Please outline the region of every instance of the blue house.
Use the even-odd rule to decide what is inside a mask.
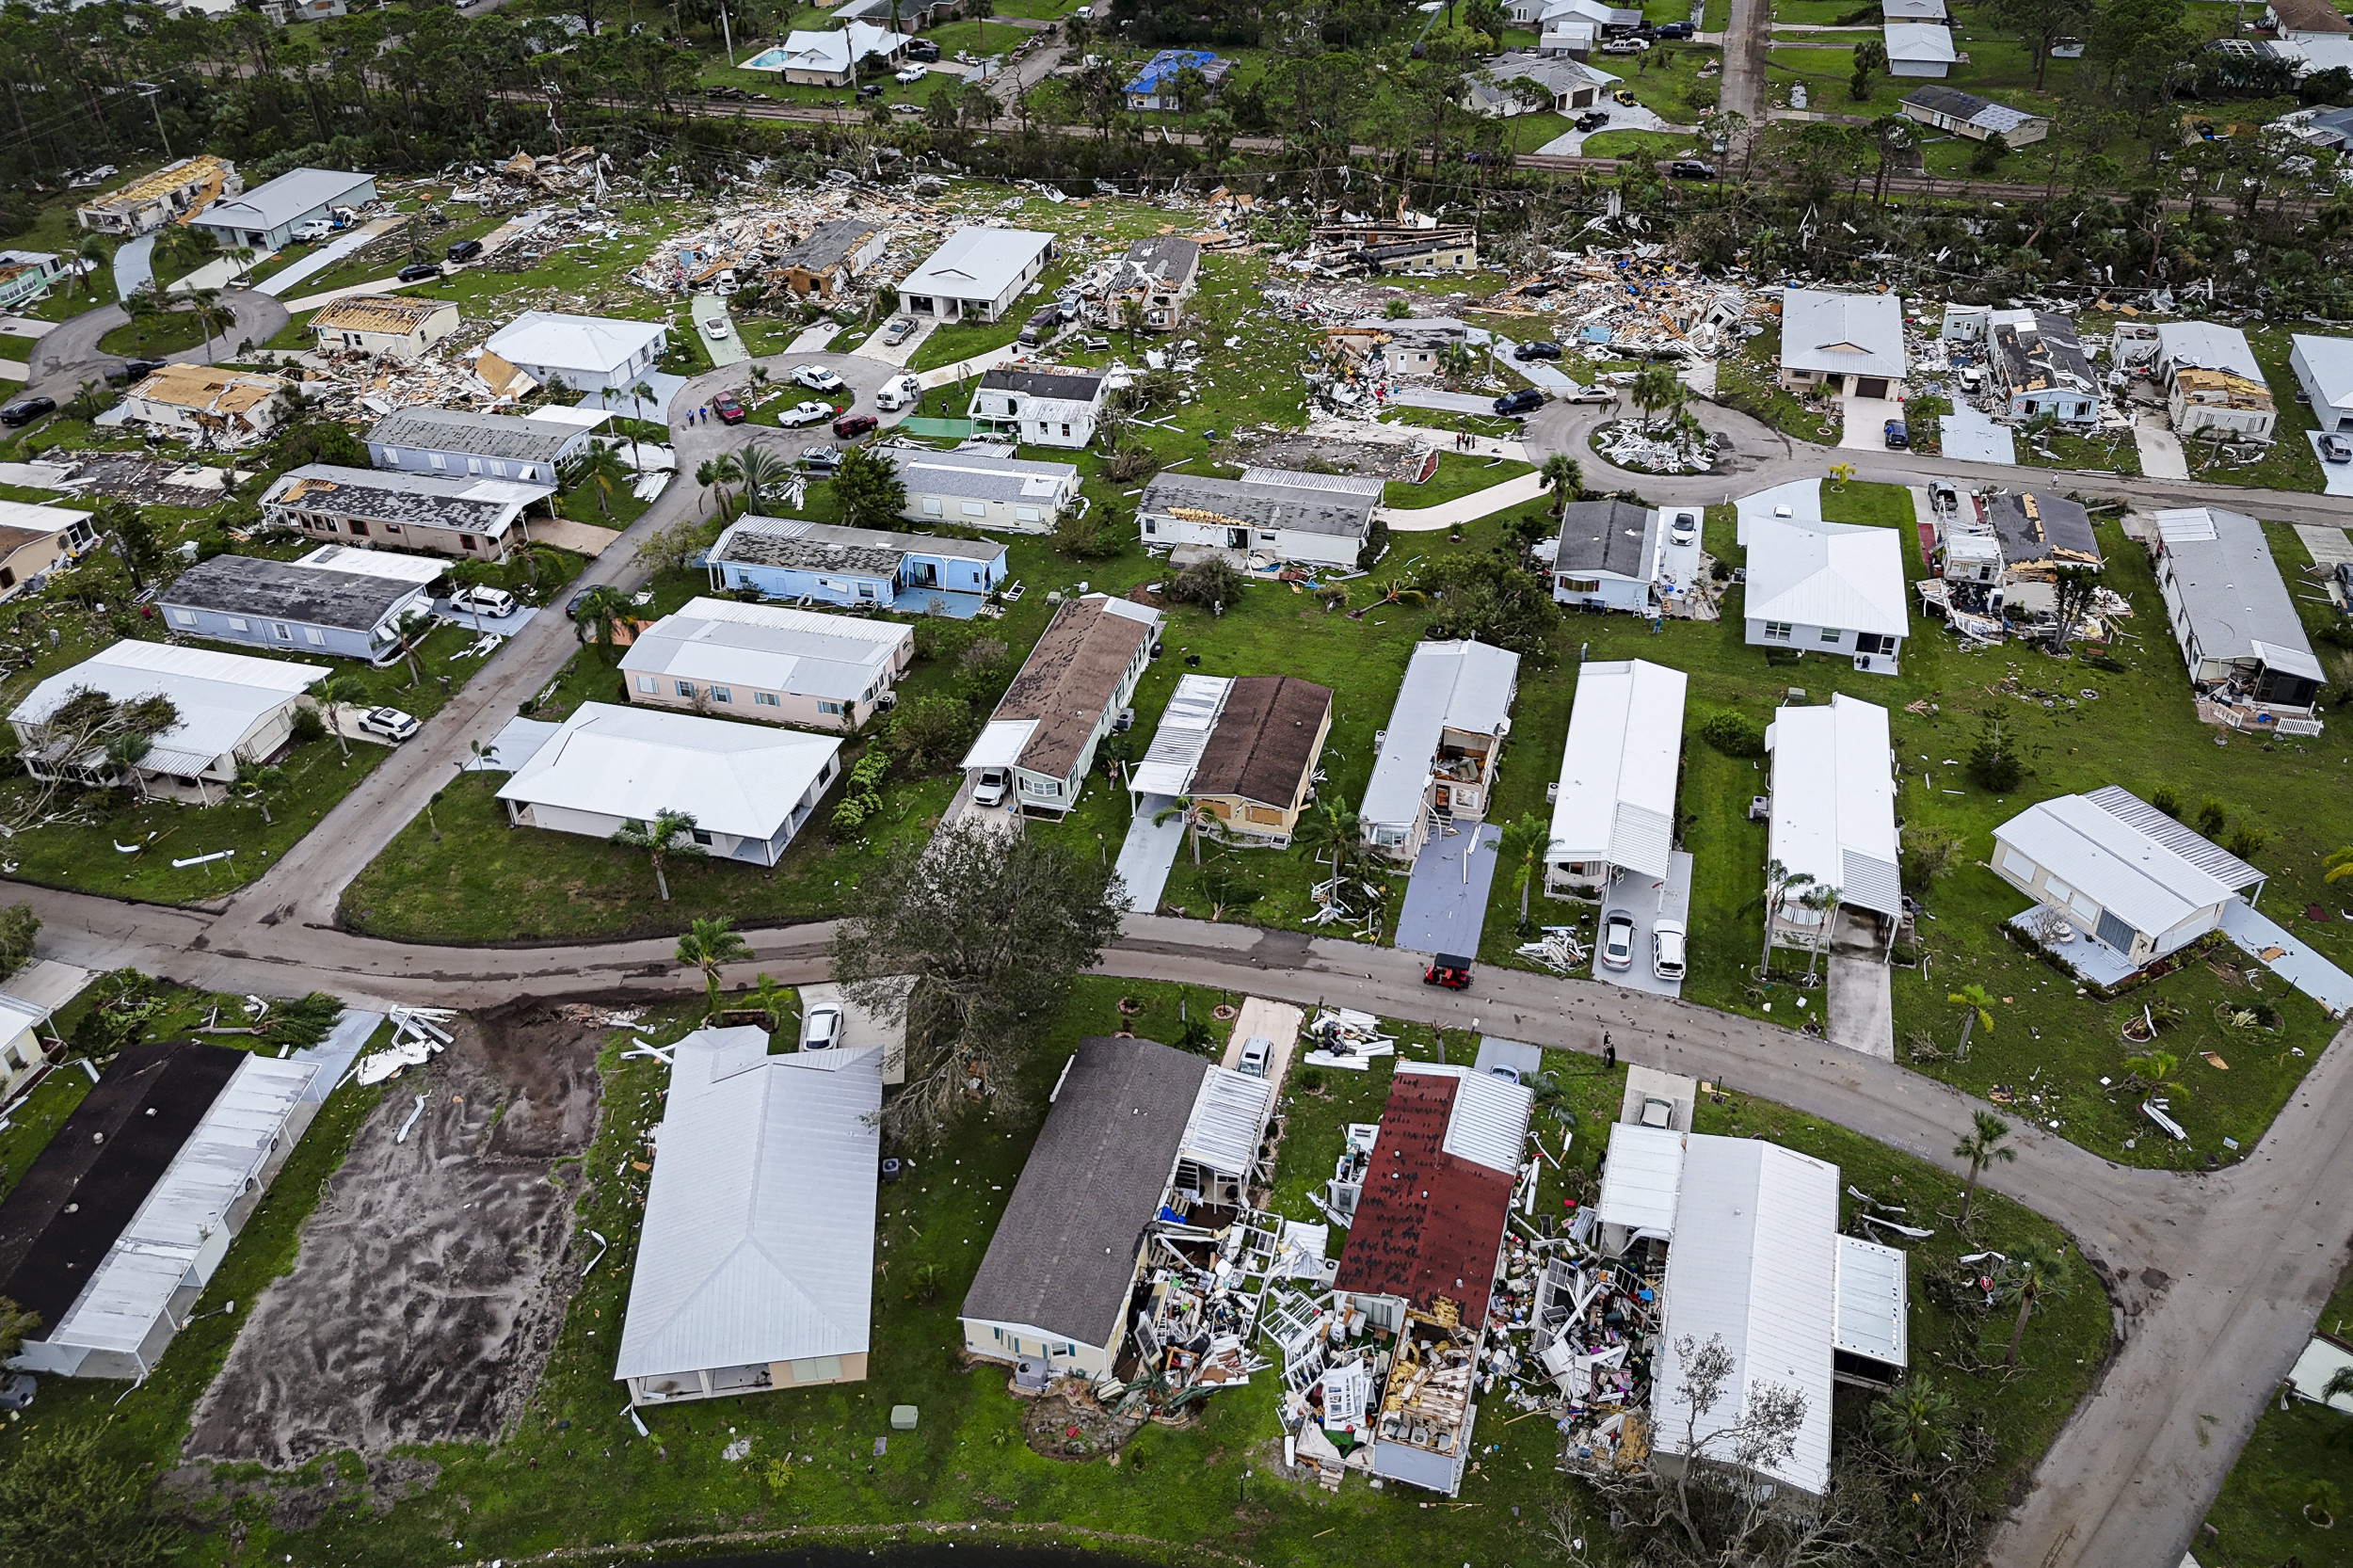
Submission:
[[[168,628],[183,635],[388,664],[401,646],[404,618],[430,614],[429,584],[443,573],[440,562],[420,557],[327,545],[304,561],[283,561],[223,554],[191,568],[160,591],[157,603]]]
[[[1234,63],[1202,50],[1163,49],[1149,59],[1125,88],[1128,107],[1135,111],[1186,112],[1207,107],[1215,101]],[[1181,103],[1177,81],[1178,73],[1189,68],[1198,72],[1206,86],[1198,103]]]
[[[714,591],[750,588],[766,599],[970,617],[1007,575],[1006,548],[997,542],[824,525],[801,520],[747,516],[729,526],[705,557]]]

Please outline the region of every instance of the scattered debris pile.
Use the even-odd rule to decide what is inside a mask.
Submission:
[[[1304,1031],[1310,1047],[1304,1060],[1309,1065],[1368,1071],[1372,1058],[1395,1056],[1396,1038],[1380,1033],[1380,1020],[1371,1015],[1349,1009],[1329,1009],[1320,1012]],[[1354,1139],[1361,1131],[1368,1150],[1374,1128],[1370,1124],[1350,1126],[1353,1151]]]
[[[360,1057],[351,1075],[364,1087],[395,1078],[408,1067],[421,1066],[448,1047],[454,1039],[444,1026],[456,1018],[455,1011],[396,1007],[388,1016],[394,1033],[388,1048]]]

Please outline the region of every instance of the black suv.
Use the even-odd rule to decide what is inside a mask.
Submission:
[[[57,406],[54,399],[44,396],[29,396],[13,401],[0,408],[0,424],[13,428],[23,426],[56,410]]]
[[[1670,173],[1673,178],[1696,180],[1713,180],[1718,178],[1718,172],[1714,166],[1697,159],[1678,159],[1670,165]]]
[[[471,261],[483,254],[484,247],[480,239],[467,239],[453,243],[448,248],[446,252],[447,260],[456,264]]]
[[[1545,400],[1545,395],[1541,391],[1531,388],[1518,391],[1497,397],[1494,403],[1494,411],[1499,415],[1514,415],[1533,411],[1542,408]]]

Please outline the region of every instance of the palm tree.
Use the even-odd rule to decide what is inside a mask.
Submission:
[[[2017,1307],[2006,1365],[2015,1369],[2028,1319],[2043,1300],[2064,1297],[2071,1284],[2070,1269],[2064,1249],[2038,1237],[2016,1246],[1995,1280],[1996,1294],[2005,1301],[2015,1301]]]
[[[91,280],[111,264],[116,248],[115,242],[104,236],[93,234],[84,238],[74,253],[83,264],[78,272],[78,282],[85,296],[94,297],[97,289]]]
[[[1643,411],[1645,424],[1651,424],[1651,417],[1659,410],[1680,410],[1688,396],[1688,390],[1670,365],[1656,363],[1647,366],[1638,374],[1632,389],[1633,402]]]
[[[2015,1161],[2016,1152],[2005,1143],[2012,1128],[1991,1111],[1978,1110],[1974,1112],[1972,1130],[1958,1141],[1952,1151],[1955,1158],[1966,1160],[1969,1166],[1958,1224],[1966,1227],[1975,1190],[1983,1170],[1989,1163]]]
[[[718,490],[718,499],[723,520],[728,516],[728,499],[725,487],[740,482],[744,476],[740,458],[735,454],[727,453],[713,459],[711,465]]]
[[[1560,841],[1551,835],[1549,823],[1532,813],[1526,813],[1502,826],[1497,852],[1504,863],[1516,865],[1514,885],[1519,894],[1519,929],[1524,932],[1528,926],[1530,888],[1540,866],[1547,860]]]
[[[738,458],[745,514],[758,513],[766,500],[769,490],[784,487],[792,472],[790,465],[779,455],[763,445],[748,444]]]
[[[312,687],[312,692],[317,700],[328,710],[328,728],[333,732],[345,760],[349,757],[348,742],[339,719],[343,707],[363,703],[371,696],[367,687],[356,677],[346,672],[327,677]]]
[[[413,688],[421,681],[421,676],[415,656],[415,646],[431,628],[434,618],[430,612],[422,608],[412,608],[401,616],[394,628],[400,639],[400,649],[411,678],[409,684]]]
[[[214,330],[214,323],[220,310],[221,292],[218,288],[207,287],[191,290],[187,294],[184,308],[197,315],[203,332],[203,347],[207,360],[211,358],[211,341]]]
[[[1810,873],[1793,872],[1788,866],[1778,858],[1769,858],[1765,869],[1766,889],[1763,897],[1765,935],[1758,973],[1761,979],[1769,976],[1774,920],[1793,890],[1814,883],[1815,879]]]
[[[1963,1006],[1965,1010],[1958,1051],[1958,1059],[1966,1061],[1973,1029],[1981,1025],[1988,1032],[1993,1032],[1994,1022],[1991,1008],[1995,1000],[1981,984],[1972,983],[1949,994],[1947,1000],[1949,1004]]]
[[[1916,1376],[1872,1405],[1869,1417],[1871,1432],[1883,1450],[1906,1469],[1920,1470],[1950,1446],[1952,1431],[1961,1413],[1957,1400],[1925,1377]]]
[[[1806,975],[1810,981],[1815,973],[1817,961],[1829,944],[1837,910],[1842,902],[1842,889],[1832,886],[1817,884],[1801,896],[1798,902],[1803,908],[1820,913],[1820,936],[1810,950]]]
[[[584,642],[592,639],[609,654],[613,646],[616,629],[629,620],[633,606],[630,595],[616,586],[605,584],[592,588],[584,596],[574,613],[576,633]]]
[[[761,973],[757,976],[757,984],[750,999],[752,1002],[765,1016],[772,1035],[782,1032],[786,1027],[785,1020],[794,1010],[792,988],[777,984],[769,974]]]
[[[593,484],[601,517],[610,521],[608,498],[614,488],[629,486],[633,480],[633,472],[620,457],[613,446],[600,442],[591,444],[587,450],[573,461],[569,481],[575,486],[584,483]]]
[[[699,856],[708,853],[696,840],[696,823],[694,814],[666,809],[658,812],[650,825],[630,821],[615,832],[610,841],[620,846],[648,852],[661,900],[670,902],[665,874],[665,862],[670,856]]]
[[[130,732],[116,735],[107,744],[104,752],[111,774],[119,777],[125,777],[134,784],[141,800],[148,798],[140,765],[153,747],[152,737],[145,733]]]
[[[1327,849],[1332,853],[1334,875],[1337,880],[1363,853],[1362,825],[1357,813],[1337,801],[1321,802],[1314,811],[1301,817],[1293,832],[1293,845],[1318,861]]]
[[[1556,520],[1561,518],[1570,500],[1582,491],[1581,465],[1576,460],[1562,454],[1555,453],[1545,459],[1539,475],[1544,487],[1553,493],[1552,513]]]
[[[641,380],[630,387],[630,392],[632,402],[632,416],[638,418],[642,418],[642,402],[653,400],[655,392],[648,382]]]
[[[162,309],[157,301],[152,280],[143,284],[121,301],[121,307],[129,317],[134,332],[134,343],[143,350],[147,328]]]
[[[261,764],[240,756],[233,788],[239,796],[255,804],[260,810],[266,825],[273,822],[269,808],[269,796],[284,784],[284,771],[278,767]]]
[[[2185,1085],[2173,1080],[2172,1076],[2179,1066],[2179,1058],[2174,1053],[2154,1049],[2145,1054],[2127,1057],[2122,1064],[2129,1077],[2152,1092],[2162,1089],[2187,1096],[2189,1092]]]
[[[719,1004],[719,970],[724,965],[750,958],[752,950],[744,937],[733,931],[730,917],[694,919],[689,931],[680,937],[675,954],[680,964],[699,968],[704,976],[708,998],[707,1017],[716,1014]]]
[[[2324,862],[2324,882],[2332,884],[2353,876],[2353,844],[2330,853]]]
[[[710,458],[699,463],[696,472],[696,482],[706,493],[706,500],[719,482],[717,463]]]

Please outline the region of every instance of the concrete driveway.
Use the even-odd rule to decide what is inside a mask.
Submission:
[[[2139,412],[2134,430],[2142,473],[2145,477],[2158,479],[2188,479],[2189,473],[2185,453],[2179,436],[2171,429],[2167,414],[2161,409],[2147,409]]]
[[[1679,998],[1682,981],[1660,978],[1655,971],[1653,960],[1653,932],[1657,921],[1663,917],[1685,922],[1688,932],[1689,889],[1694,867],[1690,854],[1672,851],[1668,876],[1662,880],[1625,874],[1609,889],[1596,931],[1591,978],[1627,989],[1668,998]],[[1611,913],[1624,912],[1634,920],[1633,962],[1626,970],[1613,970],[1602,963],[1600,933]]]
[[[731,318],[724,297],[711,293],[699,292],[690,296],[690,314],[697,338],[716,367],[723,368],[749,361],[752,358]],[[728,322],[725,337],[712,338],[706,325],[713,320]]]
[[[2325,493],[2331,496],[2353,496],[2353,462],[2329,461],[2320,448],[2321,431],[2307,431],[2304,436],[2320,463],[2324,478]]]
[[[1839,446],[1841,450],[1887,451],[1884,427],[1887,421],[1904,418],[1904,405],[1891,399],[1874,399],[1849,395],[1844,399],[1843,409],[1844,420]]]
[[[1894,1061],[1892,1012],[1892,974],[1887,965],[1871,958],[1833,953],[1827,958],[1827,1035],[1831,1044],[1890,1063]]]

